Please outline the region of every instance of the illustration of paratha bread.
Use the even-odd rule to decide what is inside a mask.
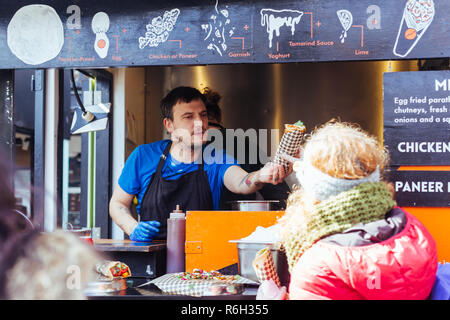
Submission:
[[[39,65],[55,58],[60,52],[64,43],[64,29],[63,24],[57,12],[51,7],[47,5],[35,4],[22,7],[14,14],[9,23],[7,29],[7,43],[9,48],[14,55],[24,63],[30,65]]]
[[[402,57],[406,57],[416,45],[427,29],[430,25],[435,15],[435,8],[433,0],[408,0],[405,6],[394,47],[393,52],[396,56]]]
[[[337,13],[337,15],[341,24],[343,28],[343,30],[340,36],[340,39],[341,43],[344,43],[347,36],[347,32],[350,28],[352,25],[353,21],[353,17],[351,13],[347,10],[338,10]]]

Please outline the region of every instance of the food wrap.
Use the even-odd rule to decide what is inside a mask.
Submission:
[[[101,274],[110,280],[116,279],[119,278],[126,278],[130,276],[131,276],[131,271],[129,267],[124,263],[119,261],[104,261],[104,262],[97,263],[95,268],[97,272]]]
[[[266,247],[262,249],[257,252],[252,264],[259,282],[261,283],[266,280],[272,279],[279,288],[281,286],[280,281],[274,262],[270,249]]]
[[[290,162],[281,157],[282,154],[286,154],[293,157],[297,156],[299,150],[303,135],[307,129],[300,120],[293,124],[285,124],[285,130],[279,145],[277,151],[273,160],[274,163],[283,165],[286,172],[288,172],[290,166]]]
[[[149,282],[156,286],[165,293],[175,295],[185,295],[198,297],[211,295],[232,294],[239,294],[243,292],[245,284],[257,284],[256,282],[239,276],[225,276],[222,281],[215,277],[211,278],[186,277],[186,273],[168,273]]]

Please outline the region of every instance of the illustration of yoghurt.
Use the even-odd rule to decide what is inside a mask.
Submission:
[[[280,35],[280,28],[284,26],[289,27],[293,36],[295,32],[296,26],[300,21],[304,13],[304,12],[296,10],[288,9],[278,10],[267,8],[265,8],[260,11],[261,19],[261,26],[266,26],[266,30],[268,34],[269,44],[269,48],[272,48],[272,44],[274,36],[274,32],[277,37],[281,36]]]
[[[432,22],[435,14],[435,8],[433,0],[408,0],[405,6],[402,17],[393,51],[394,54],[400,57],[406,57],[416,45]]]

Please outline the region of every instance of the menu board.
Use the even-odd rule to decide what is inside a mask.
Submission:
[[[276,1],[198,0],[194,1],[166,0],[142,1],[80,0],[76,1],[58,0],[37,2],[18,0],[14,1],[3,1],[0,13],[0,68],[95,67],[211,64],[363,60],[435,58],[450,56],[450,26],[447,13],[450,9],[450,0],[398,0],[394,1],[372,0],[332,0]]]
[[[393,183],[395,191],[395,199],[399,206],[422,207],[450,207],[450,171],[445,171],[441,172],[437,171],[400,171],[393,169],[388,175],[388,179]]]
[[[418,72],[407,72],[385,73],[383,82],[384,92],[383,104],[384,124],[384,143],[390,153],[392,165],[450,165],[450,71],[422,71]]]
[[[389,178],[394,184],[398,204],[402,206],[412,206],[445,207],[450,206],[450,171],[411,171],[399,170],[399,166],[409,166],[413,165],[430,166],[450,165],[450,71],[422,71],[420,72],[407,72],[385,73],[383,82],[384,96],[383,106],[384,122],[384,144],[391,156],[391,167]]]

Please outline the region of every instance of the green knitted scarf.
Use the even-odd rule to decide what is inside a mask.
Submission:
[[[361,184],[345,192],[343,192],[318,204],[308,217],[306,225],[302,227],[300,232],[292,233],[283,243],[289,266],[289,270],[291,270],[300,256],[317,241],[324,237],[341,232],[359,223],[367,223],[379,220],[384,219],[386,213],[390,211],[396,204],[392,196],[385,183],[381,182],[362,183]]]

